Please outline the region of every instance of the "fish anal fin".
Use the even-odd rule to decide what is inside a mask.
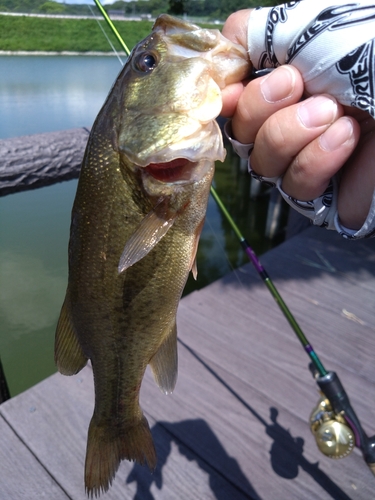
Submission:
[[[73,375],[79,372],[87,363],[87,358],[84,354],[80,345],[72,323],[71,316],[69,310],[69,302],[66,298],[62,307],[56,330],[55,339],[55,362],[58,368],[59,372],[65,375]]]
[[[193,277],[196,281],[198,272],[196,259],[199,241],[202,230],[204,225],[205,220],[204,218],[198,226],[195,232],[195,236],[192,254],[191,259],[191,263],[190,268],[192,272],[193,276]]]
[[[159,215],[156,210],[151,210],[144,218],[126,243],[118,265],[118,272],[121,273],[146,256],[157,244],[165,235],[173,224],[178,213],[167,216]]]
[[[169,394],[173,392],[176,383],[178,370],[177,341],[177,330],[176,323],[175,321],[169,333],[160,347],[150,361],[150,365],[154,376],[155,382],[164,394]]]
[[[85,469],[85,486],[88,496],[97,497],[102,493],[107,492],[112,483],[121,461],[124,460],[135,461],[141,465],[147,464],[151,471],[155,469],[157,460],[155,448],[149,426],[147,420],[140,411],[142,417],[133,424],[121,429],[117,426],[101,425],[95,422],[95,417],[93,417],[89,426],[87,447]]]

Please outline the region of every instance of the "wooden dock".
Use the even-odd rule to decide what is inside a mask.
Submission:
[[[157,388],[150,373],[146,374],[141,393],[141,403],[152,429],[159,459],[156,471],[152,476],[147,469],[130,463],[122,463],[113,485],[103,500],[127,499],[198,500],[204,499],[237,500],[348,499],[369,500],[375,497],[375,480],[357,449],[346,459],[330,460],[319,453],[308,425],[309,414],[318,400],[318,390],[307,368],[308,359],[291,329],[264,285],[250,264],[198,292],[194,292],[181,301],[178,317],[179,339],[179,378],[174,395],[166,397]],[[368,435],[375,435],[375,240],[350,242],[322,229],[309,228],[265,255],[261,260],[327,369],[337,371]],[[93,407],[93,386],[91,369],[87,367],[73,378],[56,374],[0,406],[0,500],[46,500],[84,499],[83,474],[87,430]]]

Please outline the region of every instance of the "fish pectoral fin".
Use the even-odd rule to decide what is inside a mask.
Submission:
[[[80,345],[76,334],[74,330],[69,309],[69,303],[66,297],[62,307],[56,330],[55,341],[55,362],[58,368],[59,372],[65,375],[73,375],[79,372],[87,363],[87,358],[84,354]]]
[[[154,210],[153,210],[147,214],[135,231],[126,243],[118,265],[118,272],[121,273],[133,265],[147,255],[165,235],[173,224],[178,214],[177,213],[169,217],[164,217],[160,215]]]
[[[176,323],[175,321],[168,335],[158,350],[149,362],[154,376],[155,382],[164,394],[170,394],[173,392],[177,378],[178,367],[177,344],[177,330]]]

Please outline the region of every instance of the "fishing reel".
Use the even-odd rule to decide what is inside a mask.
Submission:
[[[375,436],[367,436],[351,404],[342,384],[336,373],[331,371],[327,372],[323,375],[319,375],[313,365],[310,365],[310,369],[321,392],[321,397],[316,407],[311,414],[310,419],[310,426],[316,440],[319,450],[325,455],[330,458],[336,459],[348,456],[356,445],[362,451],[363,457],[373,475],[375,475]]]
[[[355,446],[355,436],[353,431],[347,423],[344,416],[344,412],[336,414],[333,410],[329,400],[322,395],[316,406],[310,416],[310,427],[320,451],[326,456],[333,459],[339,459],[347,456],[351,453]]]

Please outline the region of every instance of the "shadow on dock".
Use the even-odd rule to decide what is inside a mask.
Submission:
[[[266,434],[274,440],[270,450],[270,458],[273,471],[278,475],[286,479],[293,479],[298,476],[300,467],[307,473],[335,500],[351,500],[349,496],[319,468],[319,462],[311,463],[304,457],[303,453],[304,439],[301,437],[293,437],[290,431],[281,426],[277,421],[278,411],[276,407],[270,407],[270,414],[271,423],[266,425]]]
[[[193,419],[174,423],[160,421],[152,427],[152,434],[157,447],[158,455],[158,466],[152,475],[147,468],[135,464],[126,480],[127,485],[136,481],[137,490],[133,500],[155,500],[150,488],[154,483],[160,491],[163,485],[163,468],[167,461],[172,449],[172,443],[176,444],[181,455],[185,456],[190,461],[195,461],[201,470],[207,473],[209,477],[209,485],[214,496],[218,500],[227,500],[229,493],[222,488],[222,483],[218,484],[217,475],[222,476],[225,470],[225,480],[238,490],[238,498],[247,498],[253,500],[263,500],[259,495],[249,481],[236,460],[228,454],[215,434],[204,419]],[[180,340],[181,344],[245,407],[260,422],[264,425],[266,434],[273,440],[270,450],[270,464],[274,473],[288,481],[298,477],[300,467],[335,500],[352,500],[319,466],[319,462],[312,463],[303,456],[304,439],[298,436],[294,437],[291,432],[280,425],[277,420],[280,411],[275,407],[270,407],[270,421],[268,422],[260,415],[192,349]],[[189,448],[187,439],[184,444],[184,436],[195,435],[204,448],[208,450],[213,459],[208,461]]]
[[[149,470],[139,465],[135,464],[126,481],[128,483],[137,482],[137,491],[133,500],[155,500],[150,490],[154,482],[158,489],[162,489],[163,483],[162,471],[171,451],[173,442],[177,445],[180,454],[186,457],[188,461],[195,461],[201,470],[207,473],[210,487],[217,500],[228,500],[228,492],[223,486],[222,482],[217,480],[217,475],[223,476],[221,470],[226,470],[226,476],[223,481],[228,482],[228,477],[236,477],[243,486],[242,492],[237,484],[232,483],[232,487],[237,488],[239,494],[238,498],[242,497],[257,500],[262,500],[256,492],[242,471],[237,461],[233,457],[229,456],[217,437],[208,424],[202,419],[194,419],[175,423],[159,422],[153,426],[151,430],[158,451],[158,465],[154,473],[150,474]],[[216,463],[220,468],[216,469],[206,460],[198,455],[182,442],[180,436],[188,436],[195,435],[215,459]],[[166,430],[168,438],[166,440]]]
[[[126,480],[127,484],[135,482],[137,486],[137,490],[133,500],[155,500],[150,488],[154,484],[160,491],[163,486],[163,468],[167,461],[172,449],[172,443],[176,444],[181,455],[185,456],[190,461],[195,461],[201,470],[207,473],[211,490],[216,500],[227,500],[228,493],[217,480],[217,474],[221,474],[222,469],[226,471],[226,482],[232,477],[237,478],[237,484],[232,483],[232,487],[237,488],[239,496],[253,500],[262,500],[241,469],[237,461],[233,457],[229,456],[217,437],[208,424],[202,418],[175,423],[159,422],[152,427],[152,434],[158,450],[158,466],[152,475],[146,467],[135,464]],[[270,451],[270,460],[273,471],[279,476],[288,480],[293,479],[298,476],[300,466],[307,473],[335,500],[351,500],[349,496],[319,468],[319,463],[311,463],[303,455],[304,440],[300,437],[293,437],[289,430],[282,427],[277,421],[278,410],[271,406],[270,411],[271,424],[266,422],[260,418],[265,425],[265,431],[273,440]],[[209,463],[182,443],[180,436],[195,435],[199,439],[215,458],[214,462]],[[249,407],[251,413],[256,415],[255,411]],[[217,469],[213,468],[215,464],[219,465]],[[240,489],[238,482],[242,483]]]

